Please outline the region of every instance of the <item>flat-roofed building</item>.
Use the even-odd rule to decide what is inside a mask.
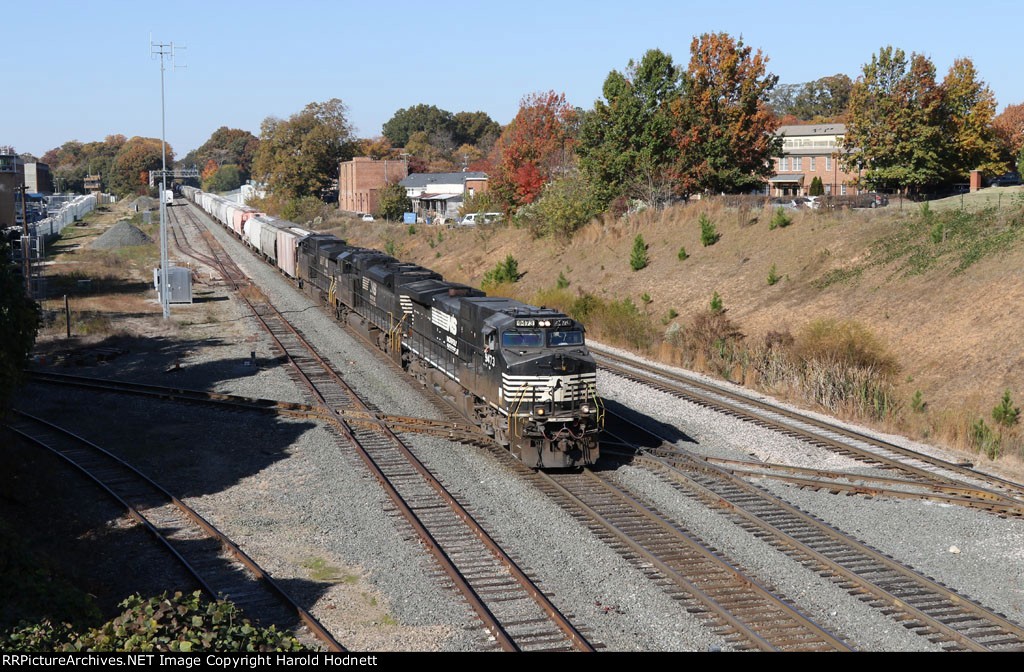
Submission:
[[[17,154],[12,147],[0,146],[0,229],[17,225],[20,214],[21,205],[18,200],[20,196],[18,190],[24,185],[25,177],[24,161]]]
[[[844,170],[841,164],[841,141],[847,131],[844,124],[834,123],[830,124],[793,125],[780,126],[776,133],[783,137],[783,157],[775,159],[775,175],[768,180],[771,196],[807,195],[814,177],[820,177],[827,195],[845,195],[858,193],[856,185],[858,173]]]
[[[338,196],[339,208],[344,211],[375,214],[378,208],[378,194],[386,185],[400,181],[406,177],[407,166],[404,161],[388,160],[375,160],[369,157],[355,157],[352,161],[340,163],[338,186]]]

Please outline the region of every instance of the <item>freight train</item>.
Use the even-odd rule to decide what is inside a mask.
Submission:
[[[180,188],[182,195],[232,232],[263,259],[275,266],[303,291],[332,308],[336,316],[393,359],[418,381],[439,395],[526,464],[535,468],[565,468],[593,464],[599,457],[598,435],[603,421],[603,405],[596,388],[596,364],[586,347],[583,325],[562,313],[506,298],[490,297],[479,289],[447,281],[438,273],[394,258],[376,250],[352,246],[332,235],[320,234],[187,185]]]

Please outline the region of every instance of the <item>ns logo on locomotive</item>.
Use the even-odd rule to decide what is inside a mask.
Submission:
[[[538,468],[561,468],[592,464],[599,456],[598,436],[603,420],[603,406],[596,389],[596,364],[585,345],[583,325],[562,313],[499,297],[489,297],[479,289],[446,281],[440,274],[411,263],[402,262],[379,251],[352,246],[331,235],[319,234],[189,186],[180,188],[183,195],[234,233],[259,255],[277,267],[310,296],[331,306],[339,320],[343,320],[389,356],[422,384],[437,393],[526,464]]]

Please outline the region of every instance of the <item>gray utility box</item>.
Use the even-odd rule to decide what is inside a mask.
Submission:
[[[172,266],[168,268],[169,300],[170,304],[192,303],[192,282],[191,271],[190,267]],[[160,268],[154,268],[154,286],[159,298],[160,290]]]

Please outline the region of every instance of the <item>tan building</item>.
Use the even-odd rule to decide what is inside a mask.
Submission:
[[[375,214],[378,207],[378,191],[388,184],[399,182],[407,176],[407,166],[404,161],[386,160],[374,160],[368,157],[357,157],[352,160],[340,164],[338,187],[339,208],[344,211]]]
[[[850,195],[859,193],[855,184],[859,173],[844,171],[839,158],[841,150],[840,143],[846,132],[845,124],[818,124],[814,125],[792,125],[780,126],[776,133],[783,137],[783,157],[775,159],[775,175],[769,179],[770,194],[774,196],[807,195],[813,179],[820,176],[826,195]]]
[[[47,164],[39,162],[26,163],[24,168],[25,180],[25,184],[29,193],[34,193],[49,194],[53,193],[53,186],[50,169]]]

